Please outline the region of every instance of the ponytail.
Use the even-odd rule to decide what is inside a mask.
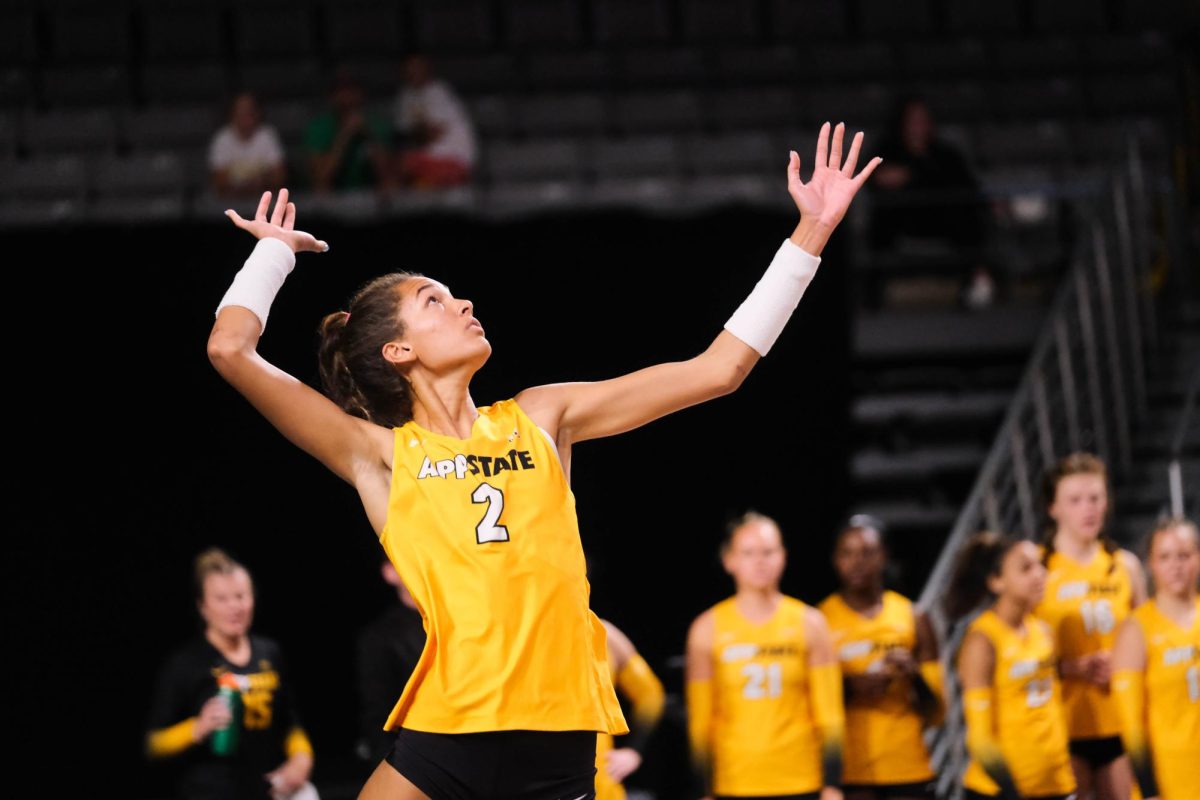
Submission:
[[[956,561],[953,575],[946,593],[943,607],[951,623],[955,622],[976,609],[984,599],[991,596],[987,583],[989,577],[999,575],[1002,562],[1009,551],[1024,539],[1008,534],[1001,534],[989,531],[982,531],[970,539],[960,552]]]
[[[400,286],[417,275],[413,273],[397,272],[374,279],[358,291],[350,301],[349,310],[328,314],[319,325],[318,363],[323,392],[347,413],[385,427],[399,427],[412,418],[412,394],[408,382],[395,366],[384,359],[381,352],[383,345],[403,336],[405,329],[398,310]]]

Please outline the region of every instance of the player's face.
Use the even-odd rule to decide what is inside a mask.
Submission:
[[[989,578],[990,588],[994,594],[1010,598],[1030,610],[1041,600],[1045,586],[1046,570],[1041,561],[1039,550],[1033,542],[1023,541],[1010,549],[1003,557],[999,575]]]
[[[407,281],[401,288],[401,316],[405,326],[403,340],[410,348],[415,361],[437,374],[466,367],[473,372],[484,364],[491,352],[491,346],[485,336],[483,327],[473,315],[473,304],[468,300],[455,298],[446,286],[432,279],[421,277]]]
[[[243,636],[248,632],[252,621],[254,605],[253,589],[248,572],[240,569],[230,574],[213,573],[205,578],[203,596],[200,606],[200,612],[208,627],[224,636],[233,637]]]
[[[1084,541],[1096,541],[1104,524],[1108,501],[1105,479],[1100,475],[1083,473],[1067,476],[1058,481],[1053,502],[1049,510],[1049,515],[1055,522],[1059,531]]]
[[[744,525],[735,532],[728,550],[723,558],[725,569],[734,579],[738,589],[767,590],[777,588],[785,566],[785,552],[779,530],[771,522],[755,521]]]
[[[842,535],[835,549],[833,561],[835,568],[842,583],[848,589],[866,589],[877,585],[882,577],[885,560],[883,548],[878,532],[868,528],[856,528]]]
[[[1154,537],[1150,554],[1149,565],[1157,591],[1176,596],[1185,596],[1195,589],[1200,578],[1200,549],[1195,528],[1179,525],[1160,532]]]

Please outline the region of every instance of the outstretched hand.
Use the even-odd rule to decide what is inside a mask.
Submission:
[[[330,245],[308,233],[294,229],[296,214],[296,205],[288,200],[288,189],[282,188],[279,192],[278,200],[269,220],[267,216],[273,194],[269,191],[263,193],[253,220],[244,219],[232,209],[227,209],[225,213],[236,226],[254,235],[256,239],[275,238],[284,242],[295,252],[326,252]]]
[[[832,228],[842,220],[855,195],[883,159],[874,157],[858,174],[854,174],[863,139],[863,132],[856,133],[844,162],[842,156],[844,124],[840,122],[833,130],[832,141],[830,141],[830,125],[827,121],[821,128],[816,148],[814,169],[810,180],[805,184],[800,177],[800,157],[795,151],[791,152],[788,170],[788,189],[802,217]]]

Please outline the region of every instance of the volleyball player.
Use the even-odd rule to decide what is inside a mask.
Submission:
[[[775,341],[813,276],[825,244],[879,159],[854,174],[863,135],[857,134],[843,160],[843,125],[819,133],[813,178],[801,182],[799,157],[793,152],[788,166],[788,189],[800,212],[800,221],[753,292],[703,354],[684,361],[661,364],[608,381],[539,386],[487,406],[476,407],[469,385],[492,351],[470,303],[431,278],[399,272],[373,280],[352,298],[348,311],[331,314],[323,321],[320,359],[325,397],[265,361],[256,350],[271,304],[299,251],[321,252],[327,245],[295,229],[296,210],[282,189],[273,211],[265,193],[253,221],[227,211],[234,223],[261,240],[219,306],[207,352],[218,371],[288,438],[357,489],[370,522],[424,618],[429,639],[415,670],[386,724],[399,731],[391,753],[368,779],[363,798],[447,797],[581,798],[593,793],[596,732],[626,732],[605,661],[605,629],[588,608],[587,584],[569,476],[573,444],[623,432],[735,389]],[[674,313],[674,305],[651,298],[637,306],[644,313]]]

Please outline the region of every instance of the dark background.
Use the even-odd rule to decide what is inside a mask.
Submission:
[[[166,654],[199,629],[189,582],[192,558],[206,546],[223,546],[250,568],[258,589],[255,631],[279,639],[292,666],[302,716],[314,742],[318,786],[350,762],[355,731],[354,636],[394,598],[377,575],[380,549],[353,490],[283,439],[211,369],[203,350],[215,307],[252,245],[251,237],[222,222],[198,226],[90,228],[5,233],[14,312],[9,367],[17,403],[9,435],[21,454],[17,521],[7,571],[12,598],[9,657],[21,740],[37,747],[15,765],[56,781],[110,779],[138,797],[165,787],[140,756],[153,679]],[[754,284],[795,222],[795,216],[731,208],[688,219],[621,212],[565,215],[499,223],[445,216],[404,219],[366,228],[307,221],[300,208],[300,225],[332,243],[328,255],[303,255],[273,308],[260,350],[269,361],[315,385],[315,326],[323,314],[341,308],[356,286],[392,268],[424,271],[473,301],[495,351],[471,390],[480,406],[544,382],[608,378],[661,361],[686,359],[704,349]],[[850,323],[842,232],[825,252],[825,263],[785,334],[737,393],[610,440],[578,446],[572,473],[584,545],[593,558],[593,607],[627,633],[673,692],[681,677],[667,659],[680,653],[691,618],[732,591],[715,555],[725,520],[751,506],[780,520],[791,555],[783,590],[813,603],[832,588],[828,540],[846,509]],[[665,762],[641,777],[643,785],[669,779]]]

